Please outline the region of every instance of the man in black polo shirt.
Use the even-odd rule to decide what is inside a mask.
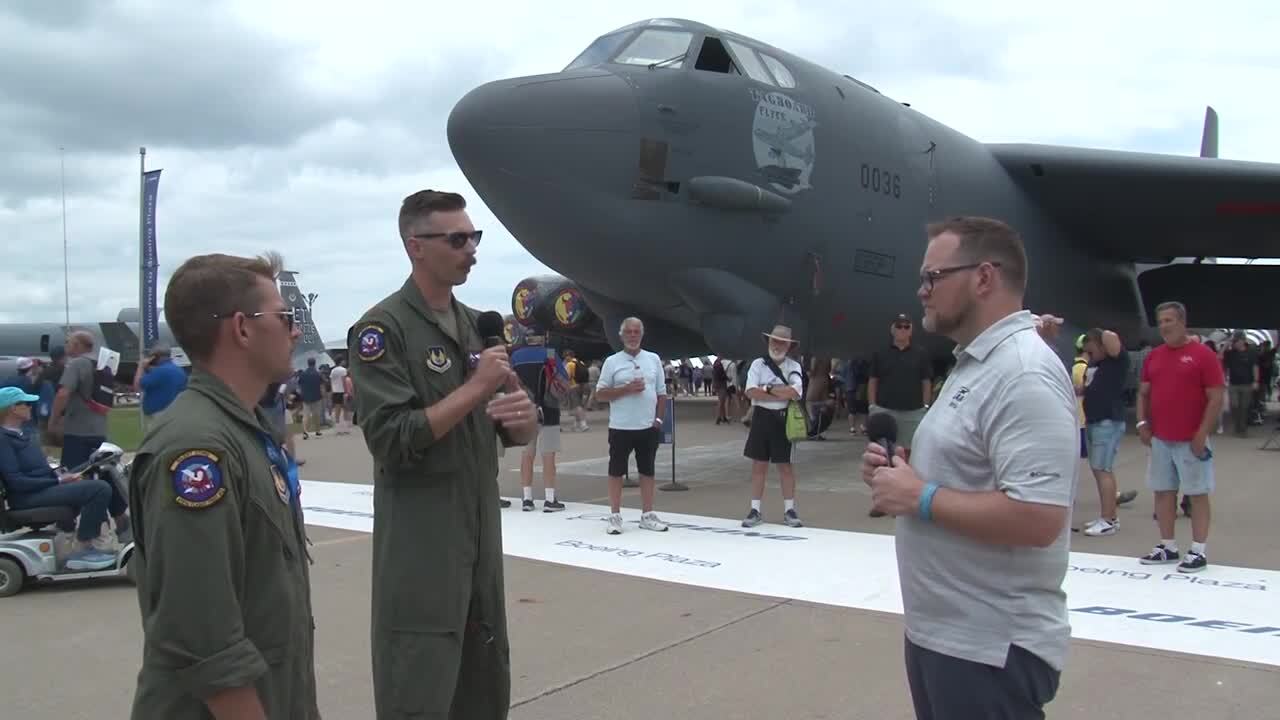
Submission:
[[[1083,348],[1093,370],[1092,376],[1086,385],[1083,398],[1087,432],[1089,463],[1098,487],[1100,502],[1100,517],[1083,529],[1087,536],[1113,535],[1118,528],[1117,507],[1119,499],[1113,467],[1120,444],[1126,432],[1125,421],[1124,389],[1128,375],[1130,359],[1118,335],[1113,331],[1094,328],[1086,332]]]
[[[1249,414],[1255,391],[1260,388],[1257,354],[1249,344],[1246,335],[1241,331],[1236,331],[1231,338],[1231,345],[1222,355],[1228,382],[1229,403],[1233,430],[1237,437],[1247,437]]]
[[[869,372],[868,395],[870,414],[885,412],[895,417],[898,431],[897,444],[903,448],[909,460],[913,434],[923,418],[932,395],[932,367],[927,355],[912,344],[913,323],[907,314],[898,314],[891,326],[892,341],[888,347],[873,352]],[[874,508],[869,513],[871,517],[882,517],[886,513]]]

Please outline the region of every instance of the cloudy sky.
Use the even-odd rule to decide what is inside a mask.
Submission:
[[[161,297],[170,272],[188,255],[216,251],[246,254],[279,248],[306,291],[319,293],[314,316],[324,339],[339,338],[364,309],[402,283],[408,267],[396,235],[396,212],[403,196],[426,187],[458,189],[473,200],[472,217],[487,232],[477,269],[458,295],[471,305],[508,311],[514,283],[530,274],[549,271],[522,249],[478,200],[452,160],[445,137],[446,118],[454,102],[475,85],[500,77],[558,71],[599,35],[645,17],[686,17],[751,36],[856,77],[979,140],[1053,143],[1195,155],[1206,103],[1221,114],[1221,157],[1280,162],[1277,138],[1280,5],[1269,0],[1233,2],[1230,14],[1189,2],[1077,2],[1048,14],[1019,16],[1026,3],[990,1],[869,3],[705,0],[696,6],[653,0],[642,4],[364,1],[358,4],[267,0],[185,3],[161,1],[18,0],[0,11],[0,232],[8,260],[0,268],[0,322],[60,321],[64,314],[60,148],[64,148],[72,320],[112,320],[123,306],[137,306],[138,147],[146,146],[148,168],[162,168],[157,216]]]

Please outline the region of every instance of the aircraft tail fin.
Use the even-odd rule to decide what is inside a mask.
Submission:
[[[310,308],[310,298],[303,293],[298,285],[295,271],[281,271],[278,280],[280,292],[295,314],[296,321],[300,328],[301,334],[294,353],[325,353],[325,348],[313,320]]]
[[[1210,106],[1206,106],[1205,118],[1201,144],[1200,157],[1207,158],[1218,158],[1218,116],[1215,110]]]

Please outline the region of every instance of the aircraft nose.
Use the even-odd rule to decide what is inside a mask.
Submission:
[[[632,91],[625,81],[609,72],[591,71],[529,77],[488,83],[469,92],[452,109],[447,126],[448,143],[460,167],[480,193],[515,179],[539,179],[561,184],[579,179],[593,184],[605,180],[600,171],[607,173],[629,153],[629,165],[635,166],[636,145],[627,141],[634,136],[637,104]],[[582,158],[590,158],[591,173],[571,173],[565,169]]]

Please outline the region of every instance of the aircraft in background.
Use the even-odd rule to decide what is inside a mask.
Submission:
[[[122,355],[116,377],[120,383],[131,383],[138,364],[140,312],[135,308],[122,309],[114,322],[91,322],[73,323],[69,326],[62,323],[18,323],[0,324],[0,379],[14,375],[18,358],[27,357],[48,363],[51,348],[64,345],[66,336],[71,330],[85,330],[95,337],[95,348],[106,347]],[[296,369],[305,368],[309,357],[317,357],[318,364],[331,363],[314,324],[307,301],[297,284],[296,272],[282,271],[278,280],[281,294],[294,311],[303,331],[294,350],[293,362]],[[160,342],[170,345],[175,363],[186,368],[191,364],[165,322],[158,325]]]
[[[505,339],[511,346],[536,345],[554,348],[558,351],[573,350],[579,358],[589,362],[596,359],[603,359],[614,352],[606,338],[600,319],[587,304],[581,290],[571,281],[559,276],[545,275],[524,278],[514,288],[511,302],[512,314],[505,316]]]
[[[685,20],[653,18],[601,35],[561,72],[489,82],[472,90],[453,107],[448,124],[449,145],[463,173],[498,219],[542,263],[572,280],[613,348],[620,319],[635,314],[646,323],[646,346],[666,357],[754,357],[763,351],[762,333],[780,321],[793,327],[805,353],[846,358],[887,342],[890,321],[898,312],[920,317],[919,289],[926,223],[955,215],[985,215],[1005,220],[1022,233],[1029,255],[1027,307],[1067,318],[1060,350],[1070,356],[1070,338],[1090,325],[1115,329],[1131,345],[1152,333],[1154,305],[1171,298],[1186,303],[1192,326],[1271,326],[1272,289],[1280,284],[1280,267],[1199,263],[1206,257],[1280,257],[1280,165],[1217,158],[1217,114],[1207,109],[1200,158],[1031,144],[982,144],[857,80],[748,37]],[[919,339],[941,354],[951,343],[921,331]]]

